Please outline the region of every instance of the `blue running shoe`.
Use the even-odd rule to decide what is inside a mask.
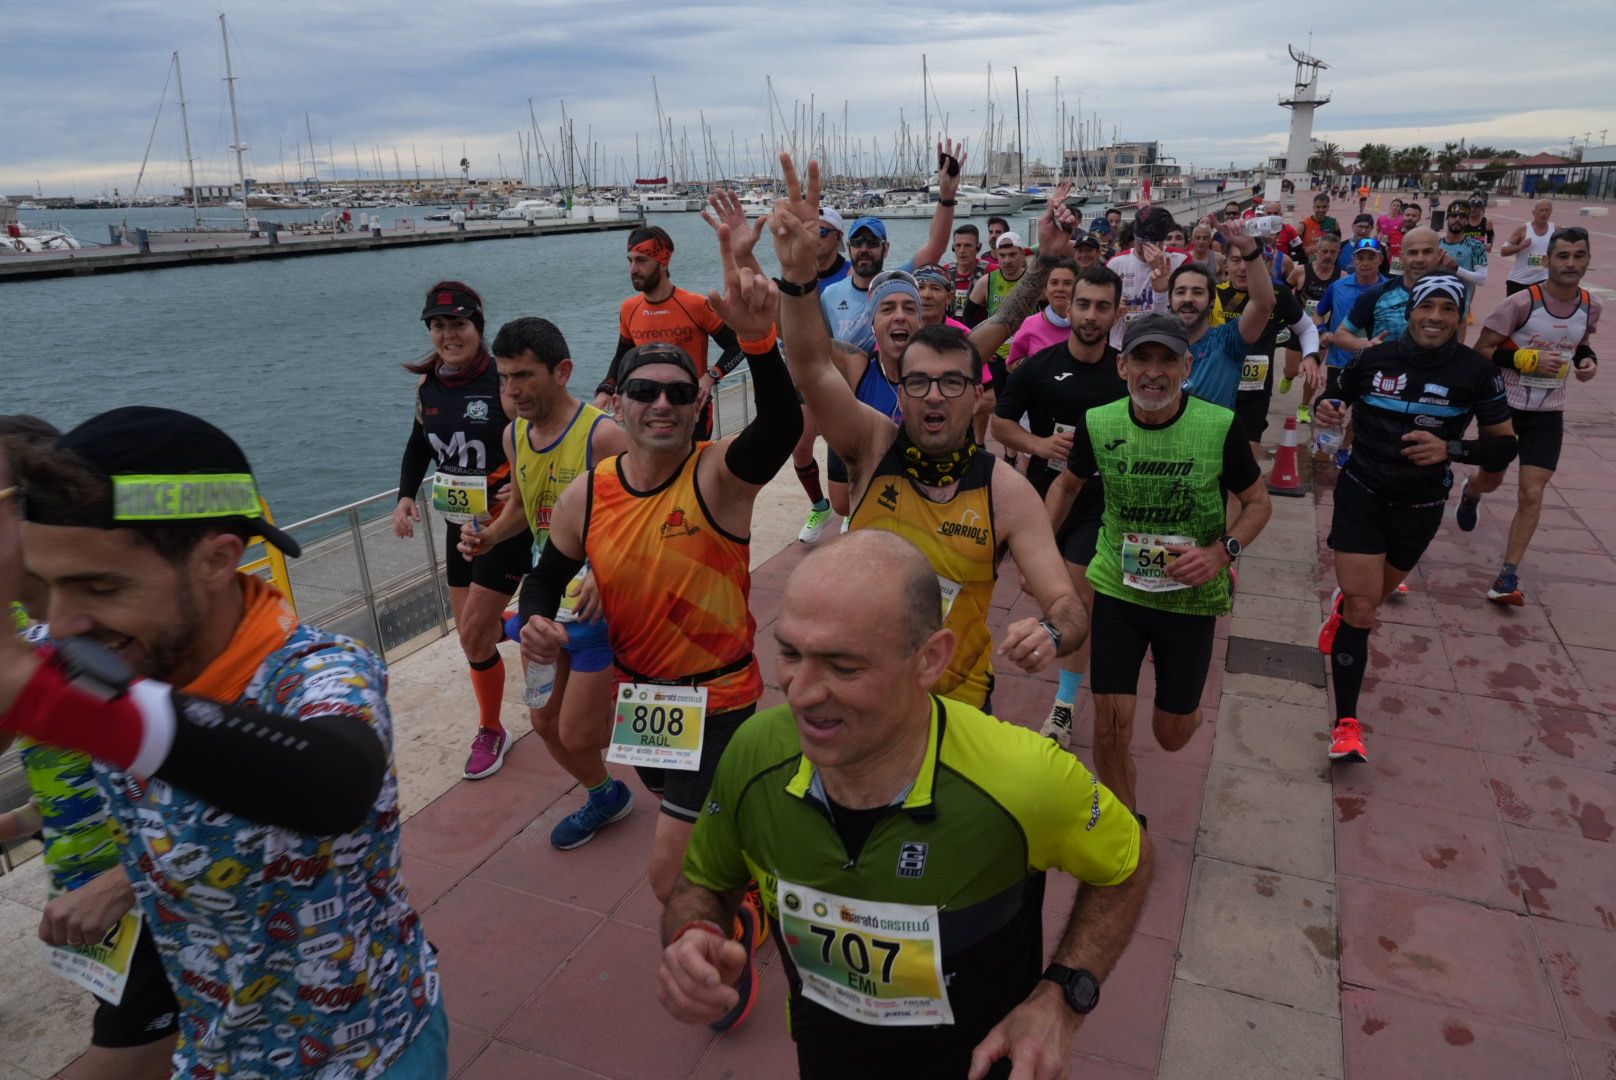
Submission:
[[[1514,606],[1524,606],[1524,599],[1520,586],[1518,574],[1506,573],[1498,576],[1487,594],[1488,599],[1496,603]]]
[[[1463,486],[1461,496],[1456,509],[1456,523],[1461,530],[1467,532],[1472,531],[1476,528],[1478,521],[1478,510],[1481,497],[1471,495],[1467,480]]]
[[[572,850],[590,841],[602,827],[625,818],[631,811],[634,801],[632,791],[622,781],[614,780],[610,796],[603,800],[587,799],[583,807],[560,822],[553,830],[551,836],[552,845],[561,850]]]

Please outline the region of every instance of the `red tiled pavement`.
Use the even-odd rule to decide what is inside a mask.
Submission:
[[[1374,764],[1334,770],[1345,1064],[1347,1077],[1443,1076],[1616,1078],[1616,848],[1616,652],[1607,651],[1616,602],[1616,375],[1572,387],[1563,466],[1547,493],[1542,532],[1522,568],[1528,607],[1504,611],[1480,601],[1499,559],[1514,495],[1513,480],[1483,504],[1481,528],[1467,535],[1447,524],[1413,578],[1414,594],[1387,607],[1363,700]],[[655,807],[636,783],[637,811],[584,849],[562,854],[548,848],[548,828],[580,798],[537,738],[519,740],[499,777],[455,787],[406,825],[406,868],[430,934],[442,950],[454,1075],[485,1080],[508,1077],[780,1078],[794,1073],[778,956],[765,950],[761,1001],[747,1025],[725,1037],[670,1022],[654,1002],[659,907],[643,875]],[[1182,753],[1163,755],[1136,722],[1139,789],[1160,857],[1144,921],[1074,1050],[1073,1075],[1130,1080],[1156,1075],[1221,694],[1228,622],[1222,622],[1202,730]],[[753,602],[770,704],[781,700],[768,636],[787,576],[807,550],[795,543],[753,572]],[[1005,719],[1035,728],[1044,719],[1054,672],[1001,676],[995,704]],[[1052,874],[1045,900],[1046,943],[1070,907],[1074,883]],[[1003,582],[989,619],[996,628],[1032,610]],[[1082,695],[1073,750],[1091,762],[1092,699]],[[1315,487],[1320,537],[1328,530],[1331,495],[1327,476]],[[1483,313],[1502,296],[1503,260],[1478,300]],[[1523,218],[1526,202],[1493,211],[1501,234]],[[1588,284],[1612,289],[1616,274],[1597,270]],[[1332,558],[1320,540],[1320,559],[1327,595]]]

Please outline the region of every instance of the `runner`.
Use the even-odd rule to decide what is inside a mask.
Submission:
[[[1103,245],[1099,237],[1092,233],[1078,233],[1074,238],[1072,256],[1080,271],[1086,271],[1103,265]]]
[[[1204,222],[1200,222],[1192,229],[1190,237],[1190,249],[1188,253],[1188,261],[1202,264],[1212,269],[1220,282],[1225,278],[1225,256],[1213,247],[1214,230]]]
[[[1339,398],[1318,401],[1314,414],[1321,423],[1340,425],[1350,407],[1356,431],[1355,442],[1337,483],[1329,545],[1334,551],[1338,587],[1319,639],[1320,650],[1331,658],[1336,720],[1328,755],[1331,760],[1367,761],[1357,701],[1370,659],[1369,637],[1378,609],[1414,567],[1441,524],[1454,461],[1475,462],[1499,471],[1515,456],[1516,446],[1503,380],[1491,363],[1456,340],[1463,317],[1464,285],[1456,276],[1431,274],[1414,284],[1404,331],[1398,338],[1363,349],[1341,374]],[[1480,426],[1481,439],[1460,441],[1473,415]]]
[[[1488,270],[1488,252],[1481,240],[1464,235],[1465,203],[1456,200],[1450,206],[1445,219],[1445,234],[1440,241],[1441,254],[1437,266],[1438,272],[1454,274],[1466,284],[1465,306],[1468,314],[1471,310],[1476,288],[1486,282]],[[1459,342],[1464,345],[1469,323],[1473,322],[1473,316],[1467,316],[1467,323],[1459,328]]]
[[[1349,353],[1359,352],[1373,344],[1395,342],[1403,336],[1411,309],[1410,298],[1415,282],[1435,269],[1441,257],[1437,234],[1432,230],[1420,227],[1403,237],[1402,272],[1360,295],[1335,331],[1333,344]]]
[[[1375,224],[1375,237],[1390,249],[1389,234],[1395,232],[1401,232],[1404,215],[1404,201],[1399,197],[1394,197],[1389,204],[1389,212],[1376,219]]]
[[[810,508],[798,538],[800,542],[812,544],[820,540],[832,514],[832,506],[823,489],[820,470],[815,453],[818,431],[805,405],[802,409],[803,433],[792,453],[794,470],[810,501]],[[851,272],[851,262],[840,254],[846,224],[835,209],[822,207],[820,211],[818,279],[822,288],[842,280]],[[720,216],[735,230],[746,223],[746,216],[733,192],[721,191],[709,199],[715,215],[710,224]]]
[[[1287,339],[1296,341],[1300,347],[1298,368],[1303,355],[1318,360],[1319,352],[1317,327],[1289,285],[1270,283],[1274,291],[1274,301],[1271,313],[1257,341],[1246,345],[1237,387],[1235,411],[1251,444],[1254,459],[1262,466],[1261,438],[1268,426],[1268,413],[1273,391],[1273,357],[1280,335],[1288,330]],[[1215,286],[1216,303],[1213,317],[1225,322],[1239,319],[1251,300],[1247,291],[1253,265],[1233,251],[1229,259],[1229,281]],[[1258,276],[1262,276],[1262,265],[1257,263]]]
[[[1353,252],[1358,249],[1353,245],[1364,239],[1373,239],[1373,230],[1374,219],[1370,215],[1360,214],[1353,221],[1351,236],[1344,238],[1341,254],[1338,261],[1344,272],[1353,272],[1354,268]],[[1380,273],[1387,273],[1384,267]],[[1384,251],[1383,245],[1377,249]]]
[[[949,268],[936,264],[929,264],[917,268],[911,276],[915,281],[919,299],[918,317],[920,325],[948,325],[965,332],[969,330],[969,326],[950,315],[952,302],[954,298],[953,277]]]
[[[800,434],[800,411],[778,349],[774,325],[779,296],[751,252],[757,233],[720,224],[718,235],[727,292],[709,294],[708,303],[737,333],[751,369],[756,414],[738,435],[691,446],[699,375],[692,358],[676,347],[654,342],[623,357],[618,410],[631,445],[626,453],[596,464],[585,481],[563,491],[551,516],[551,533],[535,571],[532,613],[521,631],[523,654],[530,662],[554,663],[567,641],[566,628],[553,621],[565,591],[587,559],[597,583],[618,676],[618,716],[613,739],[634,737],[627,714],[669,694],[685,712],[664,758],[669,768],[641,777],[664,785],[650,862],[650,883],[659,900],[666,902],[678,878],[685,849],[725,746],[763,693],[762,675],[753,652],[754,622],[748,608],[751,518],[756,496],[787,460]],[[748,902],[737,922],[738,936],[752,951],[761,940],[762,925],[756,906]],[[816,240],[806,223],[802,226],[805,296],[813,293]],[[747,1016],[755,989],[714,1026],[726,1031]]]
[[[1419,203],[1412,201],[1403,206],[1400,220],[1389,229],[1383,229],[1380,238],[1386,247],[1390,260],[1390,275],[1395,276],[1403,272],[1403,249],[1408,235],[1420,228],[1418,223],[1422,212]],[[1434,230],[1421,230],[1430,232],[1434,234]]]
[[[1023,729],[927,691],[947,666],[953,635],[939,628],[938,591],[929,563],[911,544],[887,533],[857,532],[809,555],[788,581],[776,630],[786,702],[750,719],[727,750],[664,917],[658,999],[674,1018],[700,1024],[735,1007],[746,956],[721,932],[747,879],[762,866],[767,912],[781,946],[799,1074],[806,1080],[901,1076],[910,1080],[1008,1077],[1065,1075],[1075,1035],[1135,928],[1146,898],[1153,860],[1151,841],[1077,759]],[[1042,939],[1043,871],[1054,866],[1084,881],[1048,968]],[[881,934],[860,930],[837,912],[883,925]]]
[[[1486,199],[1483,195],[1477,194],[1469,198],[1469,220],[1465,232],[1466,236],[1483,241],[1486,249],[1490,252],[1493,246],[1495,236],[1493,227],[1485,215]]]
[[[1171,310],[1184,327],[1195,359],[1186,390],[1196,396],[1233,410],[1249,347],[1264,336],[1275,302],[1274,285],[1264,266],[1256,275],[1248,275],[1250,296],[1238,319],[1213,328],[1210,324],[1216,284],[1211,271],[1200,264],[1185,264],[1172,272],[1166,289]],[[1237,220],[1215,223],[1209,215],[1207,225],[1216,227],[1225,243],[1229,268],[1232,272],[1234,260],[1261,261],[1263,248],[1244,231],[1244,222]]]
[[[437,985],[436,961],[401,876],[400,821],[384,663],[356,642],[300,623],[284,598],[259,578],[237,572],[247,537],[256,536],[294,556],[299,546],[266,521],[246,457],[227,435],[192,415],[135,406],[97,415],[45,447],[9,444],[23,501],[23,565],[49,589],[50,645],[36,651],[0,634],[0,735],[16,734],[95,757],[97,782],[120,831],[118,853],[181,1010],[172,1075],[310,1075],[329,1061],[357,1080],[418,1080],[446,1076],[448,1027]]]
[[[1136,248],[1114,256],[1107,261],[1107,267],[1120,276],[1123,288],[1121,317],[1113,326],[1111,345],[1120,347],[1126,322],[1144,312],[1166,307],[1169,301],[1170,276],[1189,262],[1187,256],[1166,252],[1163,245],[1168,231],[1173,225],[1171,214],[1161,207],[1146,207],[1137,212],[1135,223]]]
[[[735,334],[707,305],[701,295],[675,286],[669,272],[674,249],[672,237],[658,225],[638,228],[629,233],[627,259],[635,293],[620,304],[618,345],[606,375],[597,387],[593,405],[606,412],[618,383],[623,355],[635,347],[656,341],[677,345],[693,358],[701,374],[700,412],[696,432],[697,440],[710,437],[713,420],[710,395],[719,383],[741,364],[742,357]],[[713,366],[707,364],[709,339],[720,347],[721,355]],[[703,209],[703,218],[715,225],[711,210]]]
[[[500,718],[506,671],[496,644],[502,639],[502,613],[531,563],[531,544],[520,535],[474,560],[463,558],[458,547],[462,525],[478,520],[498,519],[506,504],[510,469],[501,449],[501,435],[508,421],[500,399],[498,374],[483,341],[484,317],[482,298],[459,281],[442,281],[428,290],[422,316],[431,334],[434,353],[405,368],[418,376],[414,421],[402,462],[392,531],[401,538],[411,538],[422,515],[414,497],[430,465],[434,467],[431,502],[445,524],[445,572],[459,642],[470,667],[470,676],[479,710],[479,726],[462,774],[469,779],[483,779],[500,770],[509,741]]]
[[[42,859],[48,878],[48,896],[38,928],[39,939],[51,947],[78,947],[103,941],[135,905],[134,893],[117,854],[118,830],[96,780],[93,760],[87,754],[22,739],[17,748],[32,796],[22,808],[0,815],[0,844],[39,834],[43,842]],[[127,981],[116,1003],[97,998],[90,1029],[90,1047],[76,1062],[86,1076],[116,1080],[160,1080],[168,1077],[178,1024],[178,1007],[149,930],[142,925],[128,963]],[[49,628],[36,620],[47,611],[47,595],[23,572],[19,536],[20,513],[14,499],[0,499],[0,597],[11,597],[16,630],[31,644],[47,639]],[[53,426],[30,416],[0,416],[0,438],[48,448],[59,434]],[[4,453],[0,451],[0,490],[15,490]],[[0,733],[0,755],[13,739]]]
[[[997,262],[997,268],[973,286],[967,306],[966,324],[974,327],[981,324],[984,319],[996,315],[1027,271],[1027,257],[1029,250],[1015,231],[1005,231],[998,236],[993,249]],[[1008,360],[1011,344],[1007,340],[994,354],[1001,360]]]
[[[996,439],[1010,449],[1030,455],[1026,476],[1040,497],[1044,497],[1058,474],[1066,468],[1075,428],[1089,410],[1127,396],[1127,384],[1117,372],[1117,352],[1109,343],[1110,330],[1120,311],[1121,279],[1104,266],[1084,271],[1077,279],[1071,309],[1071,330],[1066,338],[1031,356],[1012,372],[998,398],[992,429]],[[1103,505],[1103,488],[1099,477],[1087,478],[1069,515],[1053,523],[1057,543],[1077,595],[1087,611],[1092,609],[1093,591],[1085,572],[1095,550]],[[1041,732],[1069,748],[1076,701],[1088,664],[1088,641],[1062,658],[1057,693]],[[1027,429],[1019,422],[1024,414],[1028,419]]]
[[[1555,228],[1550,221],[1554,205],[1548,200],[1542,199],[1534,203],[1531,220],[1519,226],[1500,250],[1501,256],[1514,258],[1514,263],[1505,283],[1506,297],[1548,280],[1549,272],[1546,261],[1548,242]],[[1466,231],[1470,225],[1466,219]]]
[[[988,251],[996,255],[999,239],[1011,229],[1009,221],[1001,216],[994,215],[989,217],[986,222],[986,226],[988,234]],[[991,259],[995,264],[991,269],[996,268],[996,258]]]
[[[1011,373],[1029,356],[1066,341],[1071,335],[1071,305],[1079,271],[1076,262],[1071,257],[1062,257],[1051,264],[1044,292],[1045,306],[1027,317],[1014,334],[1008,356],[1008,369]]]
[[[1564,431],[1565,388],[1569,371],[1582,383],[1597,375],[1597,359],[1590,345],[1602,309],[1601,300],[1580,286],[1591,257],[1589,232],[1582,227],[1556,229],[1547,247],[1548,279],[1508,298],[1486,318],[1475,350],[1501,368],[1519,449],[1518,497],[1500,573],[1486,595],[1496,603],[1523,605],[1518,569],[1539,523],[1546,486],[1557,468]],[[1474,530],[1480,498],[1500,487],[1505,472],[1483,470],[1466,480],[1456,514],[1460,529]]]
[[[982,350],[995,347],[1041,292],[1050,257],[1042,256],[994,318],[978,327],[970,337],[948,327],[923,327],[897,354],[896,380],[902,392],[900,422],[889,412],[863,405],[832,361],[830,343],[808,297],[793,296],[794,283],[806,279],[806,230],[819,196],[817,163],[811,161],[806,196],[788,156],[781,157],[790,203],[778,206],[772,226],[788,297],[781,305],[781,324],[793,379],[820,422],[828,443],[848,465],[852,506],[851,528],[895,531],[917,543],[930,559],[944,590],[945,623],[959,642],[951,662],[936,691],[980,708],[990,699],[993,681],[993,637],[987,619],[1001,554],[1008,547],[1044,617],[1020,619],[1006,627],[997,653],[1028,672],[1039,672],[1053,657],[1075,651],[1087,633],[1086,619],[1063,569],[1036,495],[1023,476],[971,439],[971,426],[978,403]],[[1068,237],[1057,226],[1053,199],[1040,234],[1041,250],[1058,258]]]
[[[820,300],[825,318],[835,339],[849,343],[869,353],[876,347],[873,323],[874,309],[869,296],[871,282],[883,269],[890,250],[885,223],[879,218],[866,216],[856,219],[847,235],[849,253],[852,263],[851,273],[841,281],[820,290]],[[897,268],[910,273],[916,266],[937,263],[950,240],[962,168],[967,157],[962,144],[946,140],[937,144],[939,163],[937,178],[939,198],[927,241],[912,257]]]
[[[965,318],[968,302],[972,289],[978,280],[987,276],[991,269],[979,258],[980,246],[980,235],[974,223],[957,226],[954,232],[952,248],[956,261],[945,268],[950,272],[953,294],[949,314],[953,318],[961,320]]]
[[[484,531],[470,525],[461,532],[460,553],[472,559],[523,531],[530,533],[535,559],[547,542],[551,512],[562,490],[600,461],[630,448],[622,428],[598,409],[574,398],[567,387],[574,367],[565,338],[553,323],[529,316],[504,324],[492,344],[502,393],[518,415],[502,434],[503,452],[514,468],[522,513],[504,513]],[[592,581],[585,596],[585,574],[580,572],[557,614],[569,637],[556,669],[553,692],[545,705],[531,710],[532,725],[556,762],[589,793],[584,806],[555,825],[550,840],[558,849],[571,850],[589,841],[602,826],[624,818],[632,809],[633,795],[626,785],[607,776],[603,755],[609,740],[614,688],[611,648]],[[530,605],[536,578],[529,574],[524,581],[523,602]]]
[[[1360,214],[1364,212],[1371,190],[1369,184],[1362,184],[1358,190],[1358,194],[1359,210]]]
[[[1319,306],[1327,291],[1344,274],[1339,265],[1340,237],[1327,232],[1318,239],[1307,262],[1299,264],[1291,279],[1292,287],[1303,304],[1306,316],[1314,326],[1315,335],[1320,324]],[[1297,375],[1305,369],[1308,373],[1305,383],[1303,396],[1297,407],[1296,416],[1298,423],[1311,423],[1310,398],[1323,387],[1323,375],[1317,350],[1311,357],[1313,364],[1307,365],[1308,357],[1302,347],[1302,334],[1293,334],[1286,344],[1284,375],[1279,387],[1280,394],[1288,394]]]
[[[1149,313],[1130,324],[1118,366],[1130,396],[1087,411],[1076,428],[1066,471],[1056,478],[1046,499],[1050,521],[1061,521],[1091,476],[1104,476],[1105,494],[1101,528],[1087,575],[1093,590],[1092,690],[1095,700],[1094,758],[1098,777],[1130,811],[1138,808],[1136,772],[1129,749],[1141,666],[1148,648],[1154,657],[1156,680],[1153,732],[1162,749],[1174,752],[1187,744],[1200,723],[1200,702],[1212,656],[1216,617],[1230,611],[1230,565],[1267,523],[1273,509],[1239,420],[1231,411],[1183,392],[1196,364],[1183,320],[1164,313]],[[1226,530],[1226,491],[1237,497],[1238,509]],[[1232,241],[1244,238],[1237,223],[1224,222]]]
[[[1339,239],[1341,232],[1338,222],[1329,214],[1330,198],[1328,194],[1322,192],[1315,194],[1313,200],[1313,214],[1300,222],[1300,234],[1306,250],[1311,257],[1319,240],[1326,235],[1333,234]],[[1298,259],[1297,263],[1304,266],[1308,260]]]
[[[845,229],[845,222],[837,210],[822,206],[820,213],[818,263],[818,277],[821,287],[836,283],[846,277],[851,272],[851,263],[842,253]]]

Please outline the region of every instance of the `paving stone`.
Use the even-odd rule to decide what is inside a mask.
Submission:
[[[1366,732],[1375,736],[1386,735],[1468,749],[1476,747],[1471,727],[1475,713],[1470,698],[1446,690],[1404,685],[1372,677],[1367,679],[1360,695],[1358,717]],[[1513,708],[1498,701],[1496,708]]]
[[[1209,773],[1196,852],[1216,859],[1326,881],[1333,879],[1335,867],[1329,784],[1313,778],[1214,764]]]
[[[1308,645],[1316,642],[1319,624],[1318,611],[1309,598],[1283,598],[1237,592],[1230,627],[1230,635],[1291,644]]]
[[[1341,1044],[1341,1020],[1178,979],[1173,984],[1159,1080],[1203,1080],[1211,1069],[1222,1076],[1237,1076],[1244,1080],[1287,1080],[1342,1077]]]
[[[1343,875],[1338,880],[1341,907],[1342,979],[1349,984],[1376,988],[1551,1029],[1558,1025],[1528,918],[1446,897],[1404,889]]]
[[[1556,1031],[1548,1031],[1448,1006],[1432,1004],[1377,990],[1344,986],[1342,994],[1342,1028],[1348,1074],[1357,1077],[1462,1077],[1466,1080],[1576,1080],[1563,1037]]]
[[[557,800],[557,792],[498,774],[476,782],[457,784],[404,825],[404,851],[406,858],[418,856],[463,874],[469,872]]]
[[[472,879],[489,881],[604,914],[613,911],[644,875],[658,814],[651,798],[642,791],[636,793],[636,807],[626,818],[602,829],[585,847],[562,852],[549,842],[552,829],[584,802],[575,794],[561,799],[509,841],[473,872]]]
[[[1238,593],[1242,598],[1248,595],[1276,597],[1290,599],[1312,595],[1319,578],[1317,563],[1310,547],[1306,556],[1295,560],[1267,557],[1261,554],[1242,555],[1239,568],[1240,582]]]
[[[1327,700],[1325,689],[1294,681],[1249,674],[1226,673],[1224,677],[1222,690],[1225,695],[1237,695],[1242,697],[1322,708],[1326,708]]]
[[[1603,772],[1616,772],[1616,722],[1601,713],[1504,702],[1498,699],[1467,697],[1463,701],[1479,749],[1495,754],[1526,757],[1548,762],[1570,764]]]
[[[488,1043],[475,1059],[456,1075],[458,1080],[516,1080],[520,1078],[542,1078],[546,1080],[598,1080],[602,1074],[580,1068],[567,1062],[532,1052],[509,1042],[496,1040]]]
[[[1499,813],[1506,822],[1533,828],[1574,833],[1593,840],[1611,841],[1616,820],[1616,776],[1589,769],[1521,757],[1481,754],[1481,761],[1488,776]]]
[[[1338,763],[1333,771],[1336,797],[1383,798],[1410,806],[1443,810],[1491,819],[1494,815],[1493,800],[1479,756],[1473,751],[1375,733],[1368,741],[1369,763]]]
[[[1533,923],[1566,1034],[1616,1048],[1616,977],[1616,933],[1551,919],[1534,919]]]
[[[1579,1070],[1582,1080],[1616,1080],[1616,1047],[1603,1045],[1593,1042],[1574,1038],[1569,1040],[1572,1057]]]
[[[1509,850],[1495,818],[1462,815],[1431,807],[1416,808],[1384,798],[1367,798],[1341,794],[1334,797],[1336,865],[1341,873],[1519,912],[1526,910],[1512,883]]]
[[[1325,708],[1270,701],[1225,692],[1220,702],[1217,736],[1212,759],[1216,763],[1315,777],[1321,776],[1325,767],[1330,719]]]
[[[1074,1043],[1074,1049],[1137,1069],[1152,1071],[1157,1067],[1166,1020],[1175,959],[1174,943],[1162,939],[1136,934],[1102,987],[1100,1004],[1085,1022]]]
[[[1453,660],[1454,675],[1465,689],[1473,689],[1486,695],[1524,702],[1576,707],[1582,690],[1586,689],[1572,657],[1559,644],[1536,641],[1512,641],[1492,635],[1451,633],[1446,637],[1446,645]]]
[[[1506,824],[1503,828],[1513,862],[1514,880],[1531,914],[1616,932],[1616,855],[1611,844],[1574,835],[1532,829]]]
[[[1194,854],[1190,843],[1153,837],[1154,863],[1149,895],[1135,933],[1177,942],[1180,935]],[[1075,879],[1061,871],[1051,871],[1046,874],[1046,890],[1043,908],[1046,946],[1053,948],[1070,915],[1078,887]]]
[[[1329,1016],[1338,1016],[1338,975],[1334,888],[1319,881],[1246,867],[1199,856],[1195,859],[1177,972],[1178,978]]]
[[[449,1076],[453,1077],[459,1075],[466,1066],[476,1058],[491,1041],[488,1035],[451,1021],[449,1025]]]

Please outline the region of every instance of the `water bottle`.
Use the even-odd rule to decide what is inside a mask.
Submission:
[[[1329,462],[1335,460],[1344,440],[1344,426],[1326,424],[1319,420],[1315,411],[1315,418],[1313,422],[1314,430],[1312,442],[1312,456],[1316,462]],[[1331,404],[1340,407],[1341,402],[1332,400]]]
[[[1245,231],[1248,235],[1255,237],[1267,237],[1277,235],[1282,229],[1284,225],[1282,217],[1275,215],[1267,215],[1252,218],[1246,222]]]
[[[548,663],[529,663],[525,677],[524,701],[527,706],[535,709],[542,708],[548,703],[553,692],[557,668],[554,662]]]

